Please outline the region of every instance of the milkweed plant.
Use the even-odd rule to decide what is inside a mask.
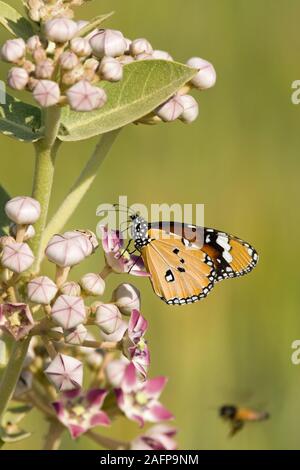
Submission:
[[[84,434],[105,449],[176,449],[176,429],[168,423],[174,417],[159,400],[167,377],[149,377],[150,354],[146,336],[148,324],[146,312],[140,312],[140,292],[129,282],[118,285],[111,295],[109,303],[102,302],[107,275],[122,273],[147,277],[143,264],[125,250],[119,233],[102,226],[102,242],[88,229],[75,228],[63,231],[65,224],[88,191],[100,167],[121,129],[132,123],[159,124],[180,120],[184,123],[192,123],[198,117],[198,103],[189,91],[207,89],[215,85],[216,75],[213,65],[204,59],[193,57],[184,64],[176,62],[167,51],[155,49],[146,38],[129,39],[121,32],[107,27],[111,14],[100,15],[90,20],[77,19],[76,8],[83,6],[89,0],[28,0],[22,2],[25,12],[24,17],[8,4],[0,1],[0,22],[10,36],[1,47],[1,60],[9,64],[7,84],[12,93],[22,90],[27,92],[29,104],[7,93],[1,105],[0,130],[5,135],[33,145],[36,161],[31,196],[9,195],[1,186],[0,291],[0,447],[27,438],[29,434],[22,426],[21,419],[34,408],[42,414],[49,424],[43,449],[58,450],[63,432],[69,432],[74,440]],[[63,144],[98,136],[100,140],[82,172],[50,221],[47,216],[57,154]],[[101,434],[101,427],[111,427],[120,415],[136,422],[140,428],[134,441],[118,441]],[[68,279],[72,267],[84,262],[90,255],[99,258],[99,272],[86,274],[76,282]],[[55,275],[52,280],[41,272],[40,267],[44,257],[55,266]],[[97,251],[100,242],[105,260],[101,268],[102,255]]]

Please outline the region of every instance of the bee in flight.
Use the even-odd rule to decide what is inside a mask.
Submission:
[[[260,411],[255,410],[251,408],[241,407],[233,405],[224,405],[219,408],[219,416],[224,420],[228,422],[230,426],[229,436],[232,437],[245,426],[246,423],[251,422],[256,422],[263,421],[267,420],[270,416],[268,412]]]

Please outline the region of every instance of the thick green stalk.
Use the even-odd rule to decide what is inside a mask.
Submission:
[[[55,160],[57,152],[60,142],[56,139],[59,127],[61,111],[60,107],[52,107],[46,110],[45,119],[45,138],[39,141],[35,144],[36,158],[36,162],[33,186],[33,190],[32,197],[38,200],[41,205],[41,215],[35,226],[36,234],[31,243],[31,247],[36,258],[31,270],[34,273],[38,272],[42,255],[41,246],[41,238],[46,225],[49,205],[53,181]]]
[[[24,341],[15,342],[11,353],[9,361],[5,369],[0,385],[0,423],[3,414],[5,411],[13,393],[22,369],[23,364],[25,359],[30,341],[30,337],[23,340]]]
[[[33,271],[38,268],[41,249],[40,244],[41,236],[46,224],[47,215],[53,180],[55,155],[58,147],[57,140],[61,111],[60,107],[52,107],[45,110],[44,119],[45,132],[44,138],[35,144],[36,154],[36,166],[33,187],[33,197],[37,199],[41,205],[41,217],[35,225],[36,234],[31,245],[36,258]],[[28,349],[31,338],[27,338],[22,341],[19,341],[14,344],[9,361],[5,369],[0,385],[0,420],[7,406],[17,384]]]
[[[75,210],[84,196],[90,188],[96,177],[100,166],[109,152],[119,133],[120,129],[104,134],[101,138],[94,151],[90,159],[87,163],[82,172],[72,187],[56,213],[50,221],[45,230],[42,237],[42,250],[44,250],[49,239],[54,234],[60,232],[63,227]]]

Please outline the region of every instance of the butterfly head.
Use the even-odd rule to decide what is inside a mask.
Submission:
[[[132,221],[131,232],[131,236],[135,243],[135,245],[137,249],[141,249],[142,248],[150,243],[150,239],[148,235],[148,225],[145,219],[143,218],[138,214],[134,214],[130,216],[130,217]]]

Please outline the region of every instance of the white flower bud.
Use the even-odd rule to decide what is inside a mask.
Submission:
[[[70,267],[78,264],[85,259],[86,255],[85,251],[76,238],[70,238],[64,235],[54,235],[50,240],[46,248],[45,253],[49,260],[53,262],[57,265],[61,267]]]
[[[58,103],[60,98],[60,89],[57,83],[49,80],[39,80],[36,85],[33,91],[33,96],[38,103],[39,103],[41,107],[49,107],[54,105]]]
[[[190,123],[194,122],[197,118],[199,114],[199,107],[197,101],[190,95],[183,95],[180,97],[180,101],[183,106],[184,110],[179,119],[186,123]]]
[[[76,22],[70,19],[66,18],[55,18],[46,22],[44,29],[47,39],[56,43],[64,43],[72,39],[76,34],[78,30],[78,26]]]
[[[14,67],[9,71],[8,78],[8,85],[12,88],[18,90],[23,90],[26,86],[28,82],[29,78],[29,73],[28,75],[27,71],[20,67]]]
[[[86,57],[90,55],[91,55],[92,51],[89,41],[85,38],[80,37],[76,37],[71,40],[70,46],[73,52],[79,56],[82,57]]]
[[[72,109],[79,112],[85,112],[90,111],[101,108],[106,103],[107,99],[106,93],[103,89],[93,86],[86,80],[82,80],[74,85],[67,91],[67,95],[68,101]]]
[[[47,60],[47,54],[45,50],[41,47],[36,49],[32,52],[33,59],[36,64],[43,62],[46,60]]]
[[[41,210],[40,205],[38,201],[30,197],[24,196],[20,196],[12,199],[8,201],[5,205],[5,211],[7,216],[14,222],[20,225],[24,225],[33,224],[39,219]]]
[[[26,45],[23,39],[22,38],[19,38],[15,39],[7,40],[4,44],[1,49],[1,55],[2,59],[8,62],[17,62],[24,57],[26,49]]]
[[[187,65],[191,67],[199,70],[199,72],[192,78],[191,82],[197,89],[204,90],[210,88],[214,86],[216,82],[216,71],[211,63],[203,59],[197,57],[193,57],[187,61]]]
[[[100,275],[93,273],[90,273],[86,274],[81,278],[80,283],[83,289],[88,295],[97,296],[102,296],[104,292],[105,288],[105,281],[102,279]]]
[[[150,43],[147,39],[143,38],[141,38],[133,40],[130,46],[130,51],[131,55],[136,56],[140,54],[146,54],[151,55],[153,51],[153,49]]]
[[[28,298],[33,302],[39,304],[48,305],[53,299],[57,293],[58,290],[56,284],[48,277],[44,276],[40,276],[30,281],[27,286]]]
[[[126,46],[125,53],[128,54],[130,53],[130,47],[132,43],[132,40],[128,39],[129,38],[124,38],[126,43]]]
[[[126,315],[130,315],[133,309],[140,310],[140,293],[138,289],[134,286],[128,283],[125,283],[118,286],[114,291],[112,295],[112,300],[118,307],[122,314]]]
[[[28,225],[24,234],[23,241],[26,241],[34,237],[35,235],[35,230],[33,225]],[[15,238],[17,234],[17,224],[14,223],[10,225],[9,229],[10,235],[11,235]]]
[[[51,311],[51,315],[54,321],[61,327],[66,330],[73,328],[84,322],[86,318],[86,312],[84,303],[81,297],[77,297],[65,295],[60,295],[57,299],[54,304]]]
[[[31,37],[27,40],[26,46],[27,44],[27,49],[31,52],[32,52],[37,49],[41,47],[42,47],[41,41],[38,35],[35,35]]]
[[[74,52],[68,51],[66,51],[61,55],[59,60],[62,68],[66,70],[71,70],[75,68],[78,65],[79,61],[77,56]]]
[[[122,321],[122,317],[120,312],[117,306],[112,304],[102,304],[97,308],[96,313],[96,320],[95,322],[105,334],[111,334],[115,332],[119,328]]]
[[[69,282],[65,282],[60,288],[60,292],[63,294],[71,296],[75,296],[79,297],[81,294],[81,289],[80,285],[76,282],[72,281],[67,281]]]
[[[85,340],[87,336],[88,332],[84,325],[80,324],[75,328],[67,332],[65,339],[66,343],[73,345],[78,345],[76,346],[82,345]]]
[[[153,60],[153,56],[150,54],[144,53],[142,53],[135,56],[135,60],[137,61],[146,60]]]
[[[117,328],[114,332],[110,334],[106,334],[102,329],[101,333],[102,339],[103,341],[114,342],[118,342],[122,340],[126,331],[128,328],[128,323],[122,320]]]
[[[93,52],[97,57],[101,58],[105,56],[113,57],[117,57],[124,54],[127,44],[124,37],[121,32],[115,30],[107,29],[105,30],[101,30],[90,39],[90,44],[92,48]]]
[[[168,52],[160,50],[154,50],[152,54],[152,57],[155,59],[157,59],[171,61],[175,60],[173,58]]]
[[[35,72],[35,77],[41,79],[49,79],[52,77],[54,70],[54,64],[53,60],[49,59],[45,59],[47,60],[40,62],[36,65]]]
[[[95,235],[92,231],[88,230],[72,230],[74,231],[70,231],[63,233],[64,237],[75,240],[82,248],[85,254],[85,256],[89,256],[94,253],[98,246],[99,245],[97,239]]]
[[[58,354],[50,364],[45,371],[44,371],[48,378],[55,386],[60,392],[68,391],[76,389],[81,388],[83,379],[83,366],[81,362],[76,359],[72,357],[61,354]]]
[[[121,65],[126,65],[130,63],[134,62],[134,58],[132,56],[128,55],[123,55],[119,57],[118,56],[118,61],[119,61]]]
[[[170,99],[157,110],[157,115],[165,122],[170,122],[176,120],[181,115],[184,110],[182,103],[181,105],[180,97],[176,96],[175,96]]]
[[[7,243],[3,248],[1,256],[1,260],[2,266],[7,268],[14,272],[19,273],[26,271],[33,263],[34,259],[34,255],[29,247],[26,243],[19,243],[16,242],[12,243]]]
[[[64,73],[62,77],[62,82],[64,85],[71,86],[84,79],[84,73],[85,71],[83,66],[79,63],[76,67],[68,72]]]
[[[116,82],[121,80],[123,76],[123,68],[121,64],[117,59],[109,57],[104,57],[101,62],[99,69],[99,73],[102,79],[105,80],[112,82]]]

